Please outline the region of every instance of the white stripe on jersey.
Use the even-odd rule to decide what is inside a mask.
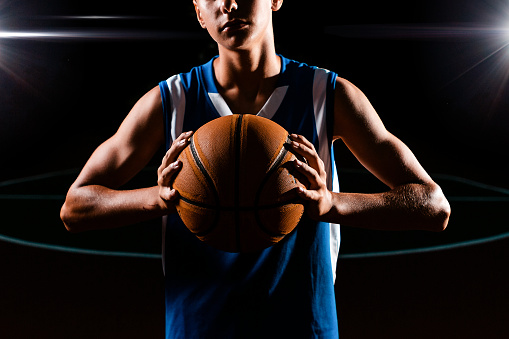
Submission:
[[[183,126],[186,100],[183,86],[180,79],[180,75],[175,75],[166,80],[171,96],[171,141],[174,141],[183,131]]]
[[[282,102],[287,92],[288,86],[282,86],[275,89],[264,105],[256,115],[270,119],[274,116],[274,115]],[[227,104],[222,96],[218,93],[207,93],[216,110],[221,116],[225,116],[233,114],[231,110]]]
[[[222,96],[218,93],[210,93],[209,91],[208,95],[214,106],[216,110],[219,114],[221,116],[226,116],[231,115],[233,114],[231,110],[227,104]]]
[[[334,151],[329,146],[326,121],[326,99],[329,71],[318,68],[315,71],[313,87],[313,101],[316,127],[319,140],[319,149],[317,151],[324,164],[327,174],[327,187],[334,192],[339,192],[339,184],[337,178],[336,166],[332,163],[331,154]],[[330,223],[330,253],[334,282],[336,278],[336,266],[339,253],[340,241],[340,226],[337,224]],[[328,113],[333,115],[333,112]]]
[[[326,119],[326,102],[327,84],[329,72],[323,69],[316,69],[315,72],[313,86],[313,101],[315,120],[317,131],[319,146],[317,152],[324,163],[325,169],[329,172],[331,167],[330,151],[328,145]],[[327,185],[330,190],[331,188],[332,178],[328,172],[328,178]]]
[[[267,101],[261,109],[257,115],[265,118],[272,119],[275,114],[277,110],[280,106],[285,96],[289,86],[282,86],[275,89]]]

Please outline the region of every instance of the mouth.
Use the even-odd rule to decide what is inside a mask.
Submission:
[[[227,22],[221,27],[221,31],[223,31],[227,32],[240,29],[247,25],[248,24],[244,21],[239,19],[232,19]]]

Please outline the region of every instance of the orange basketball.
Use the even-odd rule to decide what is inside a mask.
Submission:
[[[289,172],[287,163],[296,157],[284,147],[288,140],[288,132],[276,123],[268,119],[252,115],[240,115],[236,114],[215,119],[199,128],[192,137],[190,143],[178,157],[182,162],[182,168],[175,178],[172,186],[181,194],[176,206],[179,215],[188,229],[201,240],[218,249],[230,252],[245,252],[261,250],[275,244],[294,229],[303,214],[304,208],[297,198],[296,188],[303,185]]]

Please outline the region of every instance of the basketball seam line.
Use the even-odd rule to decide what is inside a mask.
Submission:
[[[232,206],[232,207],[212,205],[185,198],[181,196],[180,199],[189,204],[206,209],[210,209],[218,211],[234,211],[236,210],[244,212],[245,211],[251,211],[264,210],[276,208],[289,204],[297,204],[299,200],[297,197],[284,201],[267,205],[255,206]]]
[[[240,177],[240,163],[241,149],[240,145],[241,141],[243,115],[239,114],[236,122],[234,134],[235,161],[234,164],[234,200],[235,210],[234,214],[236,237],[236,241],[237,251],[240,252],[241,250],[240,227],[240,216],[238,208],[239,207],[240,191],[239,183]]]
[[[273,232],[264,227],[260,219],[258,212],[265,210],[273,209],[284,206],[290,204],[298,204],[298,198],[294,198],[289,200],[273,204],[254,207],[248,207],[242,206],[234,207],[219,207],[206,204],[198,202],[188,199],[181,197],[182,200],[189,204],[199,207],[209,209],[213,209],[217,213],[225,211],[228,212],[234,212],[237,214],[243,212],[253,211],[258,225],[261,231],[270,236],[277,237],[285,236],[287,233],[281,233]],[[208,234],[213,229],[212,227],[207,230],[202,232],[194,233],[195,235],[200,236],[204,236]]]
[[[214,198],[215,205],[218,206],[219,204],[219,197],[217,192],[215,188],[215,185],[213,181],[199,157],[194,141],[194,135],[192,139],[191,138],[190,148],[193,159],[198,167],[200,171],[204,176],[210,187],[212,191]],[[218,220],[218,213],[216,212],[214,219],[211,226],[207,229],[201,232],[196,233],[197,236],[204,236],[208,234],[217,226]],[[182,200],[189,202],[188,199],[181,197]]]
[[[264,186],[269,179],[273,172],[275,172],[279,167],[281,163],[284,159],[286,156],[288,152],[288,150],[283,146],[281,151],[277,158],[274,161],[272,165],[264,177],[264,179],[261,183],[255,197],[255,206],[257,206],[260,199],[261,192]],[[289,137],[286,139],[289,140]]]
[[[270,177],[280,166],[282,162],[286,156],[288,152],[287,148],[283,144],[283,146],[278,156],[273,163],[269,169],[260,185],[255,197],[255,219],[260,229],[265,233],[270,236],[280,236],[282,235],[277,233],[269,231],[263,224],[258,212],[258,206],[262,189],[270,178]],[[288,202],[282,202],[275,207],[284,206]],[[287,137],[287,143],[291,140],[288,135]],[[297,200],[296,198],[291,200]]]

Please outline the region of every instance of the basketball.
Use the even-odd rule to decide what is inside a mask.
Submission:
[[[285,146],[289,139],[289,133],[278,124],[265,118],[247,114],[236,114],[215,119],[199,128],[193,135],[189,144],[178,157],[182,162],[182,168],[174,179],[172,186],[181,194],[175,206],[180,217],[188,229],[202,241],[218,249],[229,252],[249,252],[261,250],[274,245],[295,229],[304,211],[304,207],[297,197],[296,189],[303,184],[289,172],[289,162],[296,158]]]

